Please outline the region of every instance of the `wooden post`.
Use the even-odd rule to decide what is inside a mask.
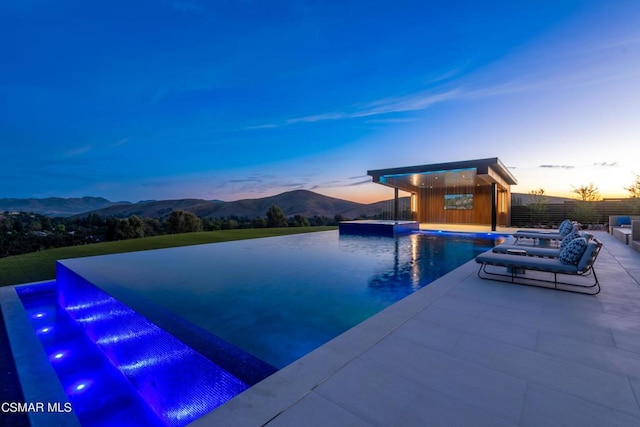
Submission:
[[[491,201],[492,205],[491,210],[491,231],[496,231],[497,221],[497,187],[495,182],[491,183]]]
[[[398,188],[394,188],[394,221],[398,221],[399,219],[399,192]]]

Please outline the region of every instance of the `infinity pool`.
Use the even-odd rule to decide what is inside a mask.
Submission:
[[[481,234],[421,232],[395,238],[366,236],[339,236],[337,231],[249,240],[65,260],[59,262],[57,269],[58,303],[64,307],[84,307],[86,303],[74,297],[88,289],[98,305],[121,304],[120,308],[111,308],[105,313],[131,312],[141,317],[137,324],[156,326],[216,364],[211,375],[227,374],[239,392],[271,373],[287,365],[397,301],[425,286],[503,240],[499,235]],[[126,335],[145,334],[128,325]],[[179,386],[162,392],[181,394]],[[112,323],[126,323],[108,313]]]
[[[468,261],[494,244],[493,239],[451,234],[444,236],[431,233],[420,233],[398,238],[343,236],[334,231],[250,240],[66,260],[59,263],[99,288],[113,295],[143,315],[160,307],[240,348],[277,368],[281,368],[386,307]]]

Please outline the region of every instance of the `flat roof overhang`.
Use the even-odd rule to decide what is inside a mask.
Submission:
[[[433,164],[374,170],[370,170],[366,173],[373,178],[373,182],[410,192],[415,191],[420,188],[435,188],[476,185],[487,185],[495,183],[502,187],[507,188],[511,185],[517,185],[517,180],[498,158],[486,158],[473,160]]]

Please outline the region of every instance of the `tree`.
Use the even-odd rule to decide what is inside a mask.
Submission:
[[[153,236],[163,234],[163,226],[159,220],[155,218],[142,218],[144,224],[143,227],[145,237],[146,236]]]
[[[267,227],[287,227],[287,220],[281,208],[276,205],[272,205],[267,212]]]
[[[289,220],[288,225],[292,227],[308,227],[310,224],[307,218],[303,217],[303,216],[298,214],[291,218]]]
[[[630,197],[633,198],[640,198],[640,175],[635,175],[635,182],[630,185],[629,187],[625,187],[625,191],[626,190],[630,193]]]
[[[128,219],[128,231],[127,238],[140,238],[145,236],[144,227],[144,223],[138,216],[134,215]]]
[[[640,175],[635,175],[635,182],[630,185],[631,186],[625,188],[630,194],[629,207],[633,215],[637,215],[640,211]]]
[[[598,188],[593,185],[594,184],[590,182],[588,186],[583,185],[577,188],[573,186],[571,187],[573,188],[572,192],[578,194],[582,202],[583,201],[597,201],[600,197]]]
[[[41,224],[42,230],[47,231],[51,231],[52,227],[51,221],[49,217],[45,216],[43,216],[41,220]]]
[[[109,217],[106,221],[106,238],[108,241],[112,241],[116,240],[117,231],[118,225],[118,219],[114,217]]]
[[[226,230],[231,229],[235,229],[239,228],[239,223],[237,220],[230,218],[224,218],[222,221],[221,225],[221,229]]]
[[[252,222],[252,227],[255,228],[266,228],[267,226],[267,221],[262,217],[256,217]]]
[[[591,202],[597,201],[600,197],[598,188],[593,185],[594,184],[590,182],[588,186],[583,185],[577,188],[572,186],[572,192],[576,193],[580,198],[580,199],[573,213],[576,220],[584,224],[589,223],[593,223],[597,221],[597,214],[596,209]]]
[[[166,222],[167,233],[183,233],[203,231],[203,227],[202,220],[192,213],[179,210],[173,210]]]
[[[530,211],[532,223],[539,224],[545,220],[548,201],[547,197],[544,195],[545,191],[543,188],[538,188],[540,189],[529,191],[530,200],[527,206]]]

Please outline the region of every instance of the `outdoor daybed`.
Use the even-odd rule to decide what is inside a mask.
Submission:
[[[578,232],[575,234],[571,233],[563,238],[559,247],[549,247],[531,246],[503,243],[492,248],[492,252],[505,254],[509,253],[532,256],[556,258],[560,256],[561,251],[573,238],[584,237],[588,242],[593,238],[593,234],[586,232]]]
[[[572,240],[560,253],[557,258],[552,258],[519,254],[497,253],[491,250],[479,255],[474,259],[481,265],[477,275],[481,278],[508,282],[518,284],[551,288],[548,284],[553,285],[552,289],[595,295],[600,292],[599,282],[593,266],[602,246],[601,240],[593,239],[588,242],[585,238],[581,237]],[[585,283],[580,276],[592,276],[594,281]],[[570,276],[577,276],[577,280],[563,281],[558,280],[559,276],[565,280],[569,280]]]
[[[568,219],[564,219],[560,224],[557,229],[548,229],[542,230],[530,229],[518,230],[518,232],[532,232],[536,233],[555,234],[566,234],[573,228],[574,222]]]
[[[559,232],[555,233],[535,231],[530,231],[520,230],[514,233],[515,240],[515,244],[517,244],[523,239],[533,239],[535,244],[536,239],[540,245],[549,246],[551,241],[561,241],[568,235],[572,233],[577,235],[579,228],[577,224],[572,224],[567,228],[560,228]]]

